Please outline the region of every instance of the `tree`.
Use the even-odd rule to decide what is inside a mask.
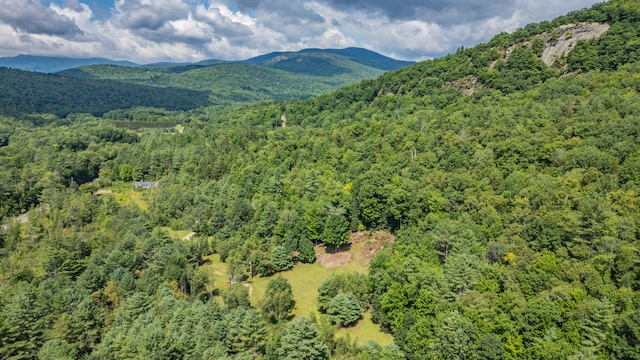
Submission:
[[[362,309],[358,301],[353,294],[354,293],[338,293],[329,303],[327,309],[327,313],[332,322],[346,327],[353,324],[360,319],[362,313]]]
[[[431,339],[430,346],[434,356],[439,359],[465,359],[470,357],[474,350],[471,346],[475,339],[476,331],[474,324],[458,312],[453,310],[453,312],[440,314],[437,322],[441,325],[435,328],[434,337]]]
[[[312,242],[308,239],[302,239],[299,243],[299,260],[304,263],[313,263],[316,259],[316,255],[314,247]]]
[[[450,257],[448,262],[445,267],[445,275],[451,291],[457,294],[461,294],[469,290],[473,289],[477,282],[477,270],[479,267],[479,259],[472,255],[464,254],[455,254]]]
[[[439,223],[432,233],[432,237],[433,241],[436,251],[440,257],[441,261],[446,264],[448,262],[448,258],[453,247],[457,240],[456,237],[459,224],[454,221],[449,219],[445,219]]]
[[[279,276],[268,283],[264,296],[259,305],[259,308],[264,318],[273,323],[277,323],[287,318],[295,306],[295,301],[293,297],[291,286],[286,278]]]
[[[78,350],[75,344],[70,344],[65,341],[61,339],[53,339],[55,340],[50,340],[45,343],[38,353],[38,359],[43,360],[70,360],[77,359],[79,355]]]
[[[360,346],[358,359],[362,358],[368,360],[405,360],[405,355],[396,344],[390,344],[383,347],[378,344],[377,342],[370,340]]]
[[[345,210],[341,208],[339,209],[333,209],[330,211],[325,223],[322,239],[325,244],[338,248],[339,247],[347,242],[349,238],[349,224],[344,214]]]
[[[228,309],[243,308],[250,308],[249,293],[248,287],[238,284],[232,284],[225,289],[222,293],[223,300],[225,304]]]
[[[325,279],[318,287],[318,307],[321,312],[327,312],[330,303],[337,294],[344,293],[351,293],[357,301],[361,309],[368,309],[369,305],[370,297],[367,276],[361,273],[347,273],[343,274],[333,275]]]
[[[293,267],[293,261],[286,250],[283,246],[275,246],[271,253],[270,260],[274,270],[277,272],[289,270]]]
[[[320,339],[317,327],[310,319],[303,317],[297,321],[289,323],[285,329],[280,341],[280,346],[277,351],[277,355],[279,359],[296,360],[302,359],[311,360],[316,360],[329,359],[329,350],[326,344]]]
[[[640,311],[636,311],[620,318],[620,319],[614,328],[614,333],[610,342],[609,349],[616,358],[623,359],[640,359]]]
[[[232,310],[225,316],[220,324],[216,325],[221,332],[216,336],[224,345],[228,352],[235,354],[243,353],[251,354],[253,359],[263,351],[266,335],[266,329],[265,324],[258,313],[253,309],[236,308]]]

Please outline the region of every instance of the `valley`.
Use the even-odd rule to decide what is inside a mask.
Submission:
[[[634,359],[640,351],[640,47],[640,4],[634,0],[612,0],[492,37],[488,42],[406,67],[385,70],[386,60],[368,54],[380,72],[338,86],[340,76],[358,73],[362,60],[346,63],[334,53],[275,53],[252,60],[261,64],[196,64],[143,67],[92,65],[50,75],[1,69],[0,126],[0,338],[0,358],[49,359],[428,359]],[[359,51],[351,49],[341,55],[356,58]]]

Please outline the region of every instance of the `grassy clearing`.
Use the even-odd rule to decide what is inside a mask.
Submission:
[[[186,238],[191,232],[191,230],[175,230],[169,227],[165,226],[166,227],[161,227],[161,229],[167,232],[171,238],[175,239],[176,240],[182,240]]]
[[[118,203],[124,206],[135,204],[141,209],[146,211],[148,208],[148,202],[151,200],[149,195],[151,190],[133,190],[133,183],[129,182],[116,182],[111,186],[100,189],[97,193],[108,194],[106,193],[112,194]]]
[[[338,331],[336,335],[338,337],[344,337],[348,335],[351,339],[356,341],[357,344],[361,345],[366,342],[372,340],[383,346],[393,343],[393,336],[390,334],[382,332],[377,324],[374,324],[371,319],[371,312],[367,312],[363,314],[363,318],[355,326],[348,328],[343,328]]]
[[[216,254],[205,257],[207,263],[199,269],[205,272],[208,277],[210,285],[208,290],[213,291],[217,289],[219,290],[223,289],[227,284],[228,286],[227,268],[226,264],[222,263],[220,260],[220,254]]]
[[[317,313],[316,305],[317,295],[317,287],[327,278],[333,274],[348,272],[350,271],[349,266],[328,269],[323,267],[318,263],[312,264],[298,264],[291,270],[274,275],[274,277],[280,276],[285,277],[291,285],[296,303],[294,313],[295,317],[308,316],[312,313]],[[253,289],[251,296],[251,301],[253,305],[257,305],[258,301],[263,297],[267,284],[273,277],[258,277],[248,280]]]
[[[367,266],[361,255],[363,248],[369,246],[366,241],[353,246],[349,251],[352,255],[351,261],[343,266],[328,268],[323,267],[318,261],[313,264],[306,264],[298,263],[292,270],[276,274],[275,277],[282,276],[288,280],[292,287],[296,306],[293,312],[295,317],[308,316],[312,313],[318,314],[316,306],[317,302],[317,288],[325,279],[334,274],[349,272],[367,272]],[[345,329],[341,329],[336,335],[341,337],[348,335],[359,344],[372,340],[384,345],[392,343],[394,337],[381,331],[378,325],[372,322],[370,313],[365,313],[363,317],[355,326]],[[215,288],[222,289],[229,284],[226,274],[226,264],[220,262],[219,255],[208,256],[209,263],[204,268]],[[250,299],[255,307],[264,295],[268,282],[274,277],[254,277],[247,281],[251,291]],[[320,253],[325,253],[321,249]]]

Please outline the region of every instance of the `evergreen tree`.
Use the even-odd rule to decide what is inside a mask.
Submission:
[[[326,344],[320,338],[316,324],[304,316],[303,317],[298,320],[288,324],[280,340],[280,345],[277,351],[277,355],[279,359],[292,360],[306,359],[307,360],[318,360],[329,359],[329,350]]]
[[[285,271],[291,269],[293,266],[293,261],[286,250],[283,246],[275,246],[271,253],[270,260],[273,268],[276,272]]]
[[[353,324],[360,319],[362,313],[362,309],[360,306],[358,301],[352,293],[348,292],[349,293],[338,293],[329,303],[326,311],[332,322],[344,326],[348,326]]]
[[[313,263],[316,259],[316,255],[314,247],[312,241],[307,239],[305,239],[300,241],[299,246],[299,260],[304,263]]]
[[[349,224],[344,215],[344,209],[339,209],[332,209],[327,217],[322,235],[322,239],[325,244],[333,247],[338,248],[349,240]]]

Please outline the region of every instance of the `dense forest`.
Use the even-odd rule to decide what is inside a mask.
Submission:
[[[105,64],[77,67],[51,74],[47,74],[4,68],[0,67],[0,113],[20,118],[30,114],[47,113],[62,117],[77,113],[84,113],[101,116],[110,111],[152,106],[158,111],[188,110],[204,107],[226,107],[259,102],[302,99],[326,93],[346,85],[381,75],[385,70],[402,68],[412,63],[395,60],[364,49],[350,48],[339,50],[308,49],[295,53],[273,53],[242,61],[226,62],[219,60],[210,60],[194,64],[153,64],[142,66],[119,64]],[[54,66],[65,59],[47,58],[37,58],[44,64],[50,63]],[[15,61],[24,60],[27,66],[29,57],[10,58],[8,65],[16,66]],[[82,60],[66,59],[72,63]]]
[[[0,117],[0,216],[5,224],[0,235],[0,359],[143,359],[639,359],[640,347],[640,5],[636,0],[614,0],[499,36],[486,43],[306,100],[268,103],[224,110],[204,107],[188,111],[154,113],[155,109],[122,110],[100,118],[85,114]],[[316,259],[314,247],[323,243],[329,251],[340,252],[354,231],[385,230],[395,235],[395,242],[374,257],[366,273],[345,273],[327,278],[319,285],[315,314],[294,318],[291,285],[281,274]],[[607,24],[606,33],[579,42],[549,67],[541,58],[546,46],[558,40],[558,28],[581,23]],[[393,334],[394,344],[358,343],[337,335],[338,328],[353,326],[367,311],[384,332]],[[132,185],[135,180],[159,181],[157,188],[144,191],[148,206],[139,206],[98,189]],[[179,124],[170,128],[128,128],[114,122],[134,113],[139,121],[148,112]],[[203,268],[213,252],[225,263],[230,284],[212,284]],[[247,287],[234,283],[254,276],[270,280],[262,299],[250,303]],[[196,236],[188,241],[171,238],[165,229],[192,229]]]

